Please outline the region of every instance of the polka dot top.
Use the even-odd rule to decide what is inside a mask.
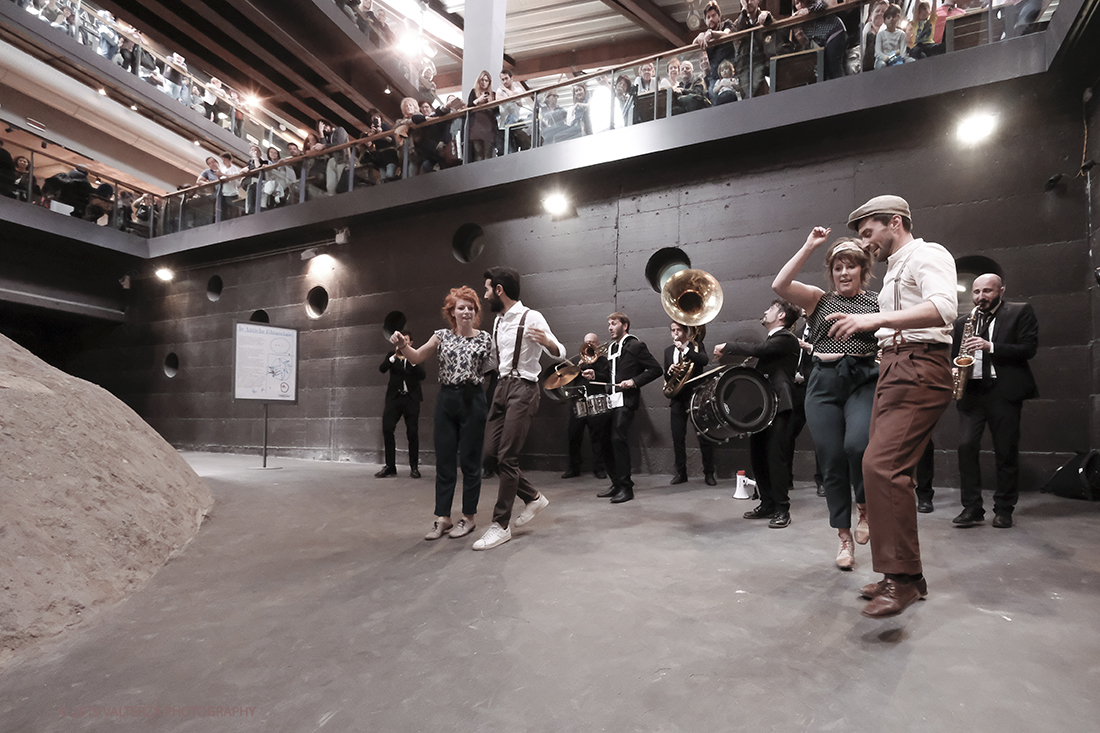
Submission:
[[[824,293],[808,320],[810,331],[809,340],[814,346],[814,352],[821,353],[862,355],[877,353],[878,343],[874,331],[860,332],[854,334],[846,341],[839,341],[829,336],[828,331],[834,321],[826,320],[827,315],[835,313],[865,314],[879,312],[878,293],[873,291],[865,291],[855,296],[848,298],[833,292]]]

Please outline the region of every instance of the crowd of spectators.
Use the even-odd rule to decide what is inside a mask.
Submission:
[[[214,123],[240,137],[244,118],[251,113],[248,96],[226,86],[216,77],[201,76],[189,69],[184,56],[174,52],[162,54],[154,53],[151,46],[140,31],[104,10],[96,9],[87,2],[70,0],[11,0],[16,4],[82,44],[94,48],[98,54],[145,81],[180,103],[193,109]],[[271,124],[262,123],[261,128]]]
[[[133,231],[148,227],[153,203],[152,197],[127,190],[119,190],[115,183],[101,178],[90,172],[86,165],[79,164],[43,178],[36,176],[30,156],[22,154],[13,155],[0,140],[0,196],[22,201],[61,212],[80,219]],[[47,170],[57,170],[62,161],[46,158],[39,158],[47,164]]]

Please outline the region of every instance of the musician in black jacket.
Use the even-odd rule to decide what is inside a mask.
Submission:
[[[669,328],[674,343],[665,349],[664,358],[665,380],[676,378],[673,374],[673,366],[687,362],[692,365],[691,378],[704,373],[709,358],[701,339],[691,345],[688,327],[673,321]],[[669,485],[677,485],[687,481],[686,435],[689,418],[689,406],[693,390],[686,387],[670,398],[670,421],[674,459],[674,475]],[[716,486],[714,472],[714,444],[699,436],[699,442],[706,485]]]
[[[410,475],[413,479],[421,477],[418,467],[418,450],[419,446],[418,423],[422,393],[421,383],[427,376],[422,364],[411,365],[408,360],[390,351],[379,366],[380,373],[389,372],[382,427],[385,451],[385,466],[374,476],[381,478],[397,475],[395,433],[399,418],[404,418],[409,449]]]
[[[629,430],[640,402],[640,388],[661,376],[661,368],[644,343],[629,333],[630,319],[624,313],[616,312],[608,316],[608,329],[611,339],[607,356],[611,365],[612,399],[615,405],[611,412],[611,441],[614,463],[610,472],[613,484],[609,489],[597,495],[602,498],[610,497],[611,503],[622,503],[634,499],[629,442]]]
[[[744,514],[747,519],[769,519],[769,528],[785,528],[791,521],[789,495],[794,446],[791,437],[794,380],[801,349],[797,337],[790,331],[799,317],[799,309],[783,300],[777,298],[764,313],[761,323],[769,332],[763,343],[735,341],[716,345],[714,353],[716,360],[723,362],[733,361],[730,357],[745,356],[758,357],[757,369],[769,379],[776,394],[778,406],[776,417],[768,428],[752,435],[750,439],[750,458],[761,502],[756,508]]]
[[[1038,343],[1038,325],[1036,316],[1030,304],[1003,302],[1004,284],[997,274],[984,274],[973,282],[973,301],[977,309],[973,334],[965,343],[961,338],[969,315],[961,317],[954,324],[952,355],[957,356],[961,346],[976,358],[962,398],[957,402],[960,424],[958,453],[963,511],[952,522],[958,526],[969,527],[981,523],[984,517],[979,459],[982,434],[988,423],[994,449],[996,469],[996,487],[993,498],[994,528],[1010,528],[1019,490],[1019,443],[1022,402],[1038,396],[1037,385],[1027,362],[1036,354]]]
[[[588,428],[593,456],[592,460],[594,476],[598,479],[606,478],[605,466],[611,464],[608,430],[610,422],[608,413],[578,416],[576,405],[584,402],[590,388],[585,388],[589,381],[610,382],[610,366],[605,355],[594,356],[600,348],[599,336],[593,332],[585,335],[580,364],[585,370],[569,385],[572,396],[568,429],[568,469],[560,478],[567,479],[581,476],[582,449],[584,430]],[[584,354],[587,349],[593,356],[586,359]],[[598,393],[603,393],[603,389],[598,387]]]

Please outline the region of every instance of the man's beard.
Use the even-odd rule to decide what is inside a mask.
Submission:
[[[497,294],[491,293],[488,299],[491,311],[497,313],[503,311],[503,303]]]
[[[983,301],[978,304],[978,309],[985,313],[991,313],[998,307],[1001,301],[1001,297],[999,295],[987,302]]]

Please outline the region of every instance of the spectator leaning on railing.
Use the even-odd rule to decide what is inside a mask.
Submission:
[[[843,23],[834,13],[811,19],[799,27],[808,39],[824,49],[824,79],[829,80],[845,76],[844,61],[847,44],[847,32]],[[820,13],[828,9],[827,0],[793,0],[796,10],[791,17]]]
[[[759,96],[768,94],[770,90],[766,76],[767,56],[764,30],[772,24],[773,18],[769,12],[761,9],[759,0],[744,0],[742,10],[733,24],[733,30],[737,32],[752,30],[751,33],[735,42],[737,47],[732,60],[737,70],[739,91],[742,99],[752,96]],[[714,78],[718,74],[717,65],[711,59],[712,69],[710,75]]]

